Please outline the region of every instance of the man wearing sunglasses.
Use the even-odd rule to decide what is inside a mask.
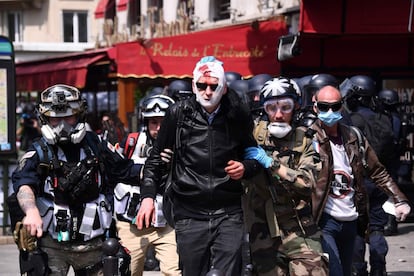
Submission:
[[[365,236],[368,220],[367,197],[363,182],[365,174],[382,190],[388,195],[392,196],[395,206],[396,217],[403,222],[410,212],[410,207],[405,196],[399,189],[384,167],[379,161],[375,153],[364,137],[364,146],[365,150],[361,151],[357,135],[350,127],[339,122],[341,118],[342,105],[341,92],[333,86],[325,86],[316,93],[315,97],[316,101],[314,107],[318,120],[310,127],[316,131],[314,143],[318,143],[319,152],[322,163],[322,169],[319,175],[315,189],[312,195],[313,215],[322,230],[322,244],[324,251],[329,254],[329,267],[330,275],[339,276],[351,275],[352,260],[355,240],[357,235]],[[367,162],[366,169],[363,164],[363,160]],[[362,157],[363,151],[367,158]]]
[[[197,64],[193,72],[193,92],[195,96],[172,105],[167,111],[151,153],[145,164],[143,181],[141,183],[141,192],[142,202],[137,217],[136,223],[139,229],[149,227],[154,214],[154,199],[157,188],[161,185],[162,153],[163,149],[174,149],[171,178],[171,195],[173,206],[177,245],[181,268],[184,276],[206,275],[209,270],[217,269],[227,276],[241,276],[241,248],[244,232],[243,214],[241,204],[243,190],[241,179],[253,175],[261,167],[256,160],[243,160],[244,148],[257,146],[253,134],[253,122],[247,105],[242,104],[236,92],[227,89],[224,69],[221,62],[212,56],[202,58]]]
[[[268,118],[267,134],[264,139],[257,137],[260,147],[246,149],[246,159],[253,158],[259,161],[266,169],[252,179],[248,188],[248,206],[246,211],[247,227],[249,231],[253,265],[256,275],[328,275],[328,263],[323,253],[320,241],[320,233],[312,217],[311,194],[317,178],[317,174],[320,169],[320,164],[318,156],[313,146],[311,138],[306,136],[306,127],[295,127],[292,123],[294,115],[299,109],[298,99],[300,94],[297,84],[288,78],[280,77],[266,81],[260,93],[260,99]]]

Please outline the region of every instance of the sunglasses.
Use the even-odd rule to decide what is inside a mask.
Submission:
[[[208,86],[209,86],[212,91],[215,91],[217,88],[219,84],[210,84],[197,82],[196,85],[196,87],[200,90],[206,90]]]
[[[276,100],[269,100],[264,103],[264,109],[267,114],[271,116],[272,116],[278,112],[279,109],[281,113],[286,114],[291,113],[293,110],[295,105],[293,99],[287,98],[288,99]]]
[[[340,101],[331,103],[325,102],[316,102],[316,105],[319,110],[323,112],[327,112],[330,108],[333,112],[335,112],[341,109],[342,105],[342,101]]]

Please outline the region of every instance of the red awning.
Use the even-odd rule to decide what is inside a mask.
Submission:
[[[117,11],[123,11],[127,9],[127,7],[129,0],[118,0],[117,5]]]
[[[396,34],[409,33],[413,27],[413,23],[410,17],[410,9],[413,1],[403,0],[395,0],[391,4],[389,0],[339,0],[335,1],[329,0],[305,0],[301,2],[301,9],[299,29],[301,33],[336,34]]]
[[[71,85],[82,89],[85,85],[88,66],[100,61],[109,60],[108,54],[106,49],[102,50],[97,50],[84,52],[80,54],[69,55],[43,60],[32,61],[19,63],[16,64],[16,84],[18,91],[40,91],[54,84],[61,83]]]
[[[117,71],[119,77],[145,77],[154,78],[158,77],[169,78],[178,78],[191,77],[195,65],[200,58],[207,55],[213,55],[224,62],[225,71],[235,71],[246,77],[262,73],[277,75],[280,71],[280,66],[276,56],[279,37],[287,34],[287,26],[283,20],[271,20],[249,24],[245,24],[211,30],[201,31],[183,35],[153,39],[144,43],[134,42],[123,43],[115,45],[117,52]]]
[[[99,0],[97,7],[95,10],[94,15],[95,13],[95,18],[104,18],[108,3],[109,0]]]

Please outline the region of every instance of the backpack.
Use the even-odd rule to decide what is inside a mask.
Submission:
[[[123,155],[128,159],[130,159],[134,151],[138,140],[139,134],[139,132],[133,132],[128,134],[127,138],[123,152]]]
[[[351,117],[352,123],[361,130],[364,135],[375,152],[377,156],[381,163],[386,163],[388,159],[396,153],[395,140],[391,119],[387,115],[383,114],[377,113],[367,116],[361,115],[363,114],[356,112],[352,112]]]

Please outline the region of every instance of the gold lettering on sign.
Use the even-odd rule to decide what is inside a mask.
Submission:
[[[160,56],[179,57],[188,57],[189,55],[189,51],[181,46],[177,47],[179,48],[174,48],[174,47],[173,43],[169,43],[168,47],[165,48],[163,44],[161,43],[154,43],[153,47],[152,48],[152,54],[155,58],[155,56]]]
[[[196,47],[190,47],[186,48],[181,45],[177,46],[172,42],[167,44],[156,42],[150,47],[152,48],[146,50],[143,48],[140,49],[140,55],[146,55],[150,54],[154,57],[160,56],[165,57],[194,57],[207,56],[211,55],[220,58],[262,58],[265,56],[265,52],[268,47],[267,45],[261,45],[257,44],[247,49],[238,49],[233,45],[220,44],[216,44],[204,45],[201,49]]]

